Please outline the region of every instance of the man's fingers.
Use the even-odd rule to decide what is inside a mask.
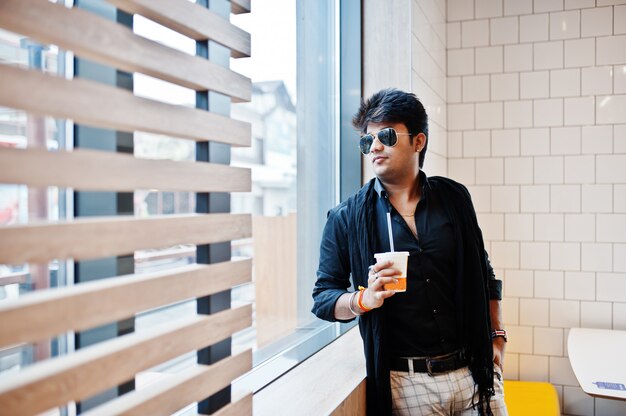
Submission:
[[[373,293],[374,298],[377,300],[383,300],[392,296],[396,293],[395,291],[391,290],[380,290],[382,291],[377,291]]]
[[[390,297],[396,294],[397,293],[393,290],[385,290],[378,292],[380,294],[380,298],[383,299],[389,298]]]
[[[376,291],[378,291],[386,284],[395,283],[398,281],[394,278],[392,277],[381,277],[377,279],[376,280],[376,281],[372,283],[371,287]]]
[[[394,261],[390,260],[386,260],[386,261],[379,263],[374,264],[376,265],[370,266],[370,272],[373,274],[378,273],[382,270],[392,265]]]
[[[391,268],[385,268],[378,272],[378,274],[379,278],[385,276],[398,276],[402,273],[399,270]]]

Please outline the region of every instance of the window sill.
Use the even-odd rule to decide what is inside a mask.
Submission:
[[[342,336],[254,395],[254,415],[260,416],[293,415],[320,415],[333,413],[341,404],[361,383],[365,377],[365,361],[362,343],[358,328],[354,327]]]

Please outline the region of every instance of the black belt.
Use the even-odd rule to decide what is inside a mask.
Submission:
[[[393,358],[391,359],[390,368],[393,371],[400,371],[409,372],[410,367],[408,363],[412,362],[413,372],[427,373],[432,376],[433,375],[449,372],[463,367],[467,365],[467,360],[463,350],[459,350],[445,355],[429,357],[419,357]]]

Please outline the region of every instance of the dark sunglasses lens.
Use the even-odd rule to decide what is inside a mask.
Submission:
[[[374,140],[374,136],[372,134],[368,134],[361,137],[359,147],[360,145],[360,151],[364,154],[368,154],[370,151],[372,144]]]
[[[393,146],[396,144],[397,140],[397,136],[395,130],[394,130],[390,128],[388,128],[381,130],[378,134],[378,138],[384,146]]]

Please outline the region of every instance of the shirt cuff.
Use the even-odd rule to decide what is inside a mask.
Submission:
[[[348,291],[340,289],[327,289],[314,298],[314,303],[312,311],[318,318],[331,322],[338,322],[347,323],[353,321],[356,317],[345,320],[336,318],[334,312],[336,303],[343,294],[348,293]]]
[[[502,298],[502,281],[497,279],[491,279],[493,280],[489,280],[489,296],[490,300],[501,300]]]

